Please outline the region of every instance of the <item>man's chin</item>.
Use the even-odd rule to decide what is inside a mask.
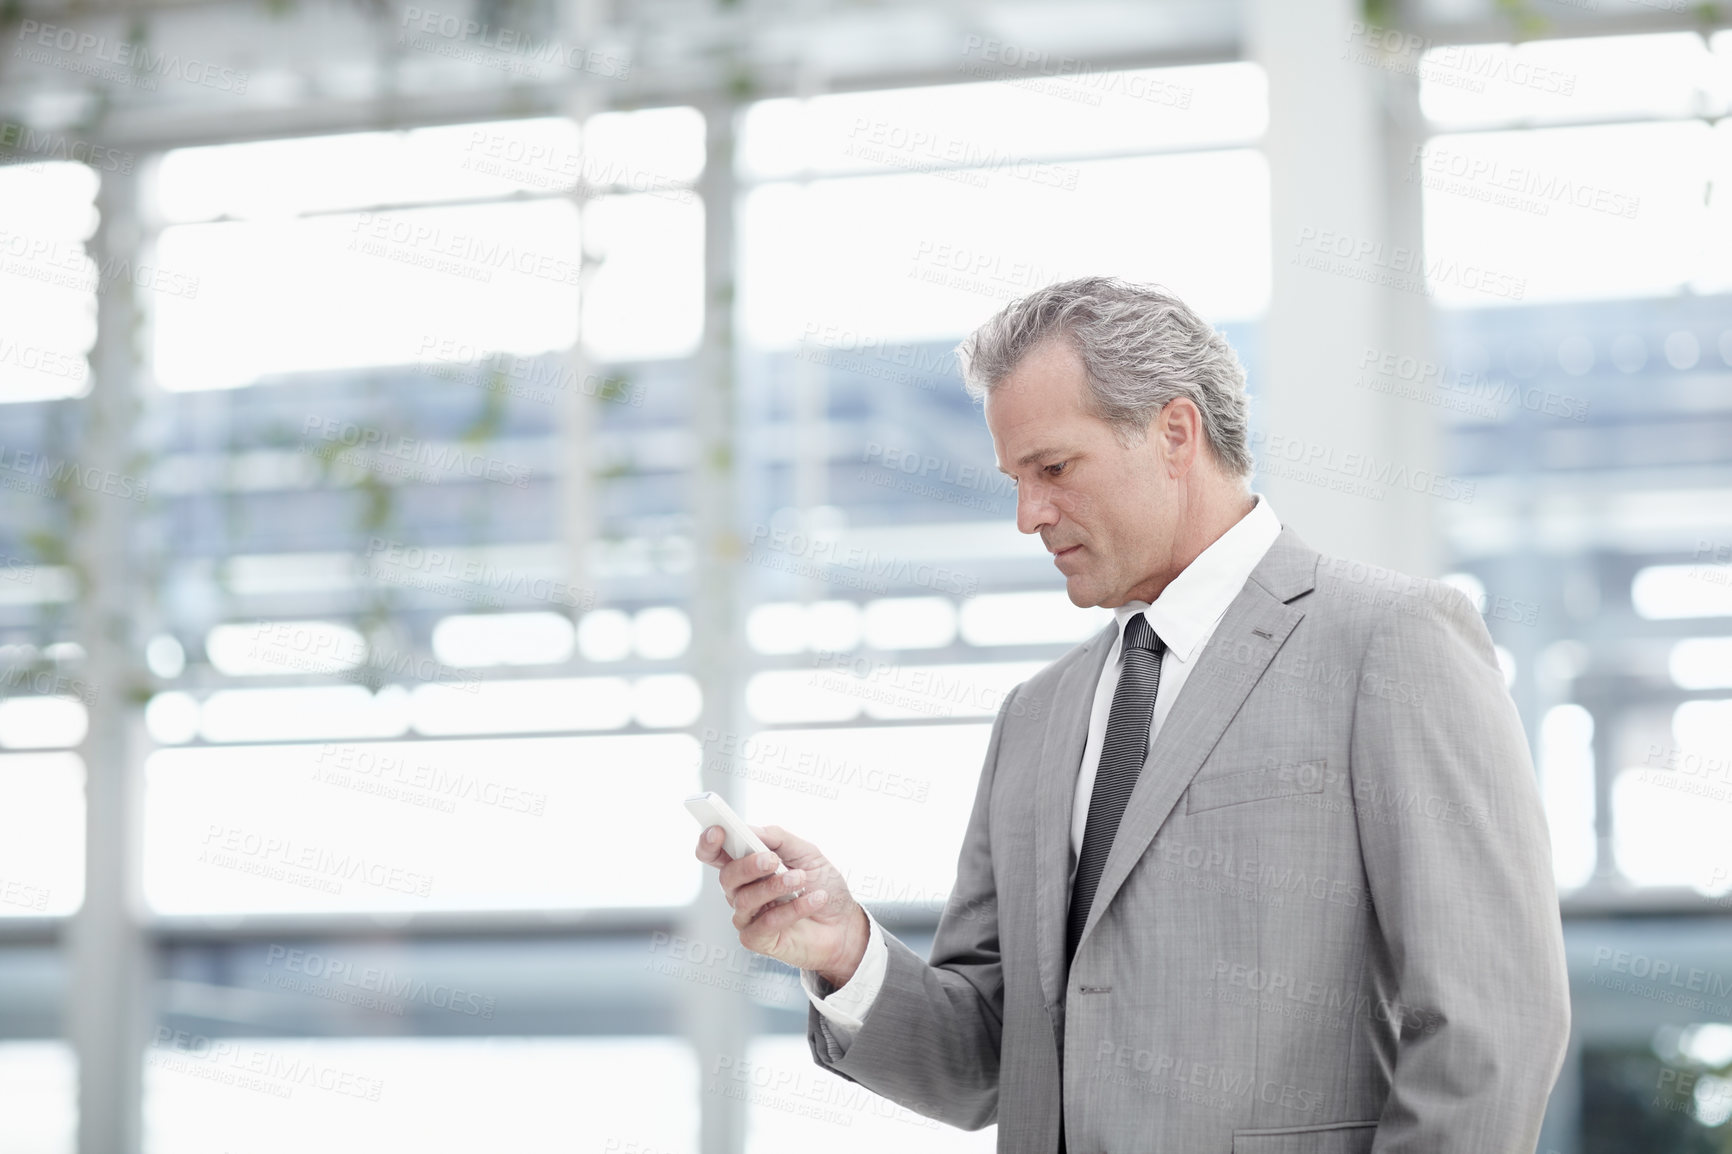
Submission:
[[[1091,589],[1078,575],[1067,578],[1066,592],[1073,605],[1080,608],[1089,608],[1096,607],[1100,600],[1098,590]]]

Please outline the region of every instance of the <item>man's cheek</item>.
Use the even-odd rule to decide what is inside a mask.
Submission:
[[[1079,522],[1083,522],[1091,518],[1096,503],[1092,495],[1083,491],[1070,490],[1056,494],[1051,502],[1068,517]]]

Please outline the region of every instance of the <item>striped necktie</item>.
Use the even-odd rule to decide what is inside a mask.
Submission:
[[[1093,787],[1081,853],[1074,880],[1067,924],[1067,957],[1073,959],[1123,813],[1145,759],[1158,686],[1163,643],[1140,611],[1126,622],[1120,672]]]

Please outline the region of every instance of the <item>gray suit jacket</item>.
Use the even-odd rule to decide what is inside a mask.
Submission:
[[[1114,635],[1111,625],[1016,688],[995,719],[950,898],[927,962],[890,934],[885,984],[845,1053],[817,1010],[809,1010],[808,1037],[816,1062],[913,1110],[967,1130],[998,1122],[998,1149],[1009,1154],[1055,1154],[1061,1110],[1070,1154],[1347,1154],[1353,1152],[1531,1153],[1568,1038],[1568,991],[1549,842],[1527,745],[1484,625],[1468,599],[1448,585],[1322,557],[1285,528],[1223,616],[1162,725],[1121,820],[1073,966],[1064,959],[1071,812],[1094,687]]]

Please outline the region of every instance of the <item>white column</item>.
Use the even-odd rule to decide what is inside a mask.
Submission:
[[[69,977],[65,1016],[67,1033],[78,1062],[78,1149],[81,1154],[136,1154],[140,1148],[142,1067],[152,1022],[150,1000],[152,960],[140,891],[142,774],[137,759],[141,741],[132,689],[142,681],[133,626],[139,578],[133,561],[132,532],[140,507],[131,500],[73,485],[69,498],[80,511],[72,547],[84,580],[78,608],[86,675],[93,689],[88,732],[80,751],[86,767],[85,895],[81,909],[70,920],[65,939]],[[101,278],[91,391],[85,401],[77,465],[132,474],[137,405],[134,370],[137,311],[129,276]],[[101,224],[90,246],[98,266],[136,260],[140,241],[136,174],[104,173],[98,200]]]
[[[744,549],[738,526],[738,466],[739,452],[735,305],[736,264],[735,221],[737,194],[734,163],[736,105],[724,95],[706,104],[707,153],[700,185],[705,220],[704,257],[705,314],[702,344],[694,363],[691,406],[693,545],[694,566],[691,578],[692,651],[703,700],[698,732],[743,733],[744,638],[740,570]],[[689,983],[686,993],[688,1031],[700,1065],[700,1149],[703,1154],[740,1154],[744,1147],[747,1103],[729,1093],[738,1087],[724,1073],[745,1060],[750,1021],[744,993]],[[712,870],[706,872],[698,900],[687,912],[683,929],[688,939],[744,953]],[[735,798],[735,779],[708,767],[714,749],[703,745],[702,787]]]
[[[1438,466],[1435,409],[1417,400],[1386,395],[1356,384],[1372,355],[1436,360],[1428,335],[1430,303],[1423,293],[1419,188],[1405,180],[1412,147],[1420,140],[1416,80],[1398,67],[1413,58],[1381,58],[1353,33],[1364,21],[1359,0],[1253,0],[1247,9],[1247,48],[1269,77],[1270,124],[1265,145],[1272,181],[1273,280],[1258,372],[1252,383],[1259,483],[1287,525],[1320,550],[1429,576],[1438,572],[1437,528],[1443,499],[1426,492]],[[1402,282],[1392,289],[1367,278]]]
[[[580,242],[576,255],[580,270],[576,323],[577,336],[564,358],[571,386],[558,400],[558,430],[561,458],[558,515],[567,581],[580,598],[594,587],[590,563],[591,543],[597,535],[594,441],[598,404],[604,403],[599,390],[592,392],[587,383],[592,368],[583,339],[583,317],[596,268],[591,256],[588,205],[593,193],[586,178],[591,166],[582,163],[572,199],[579,212]],[[587,122],[600,109],[595,76],[585,69],[576,69],[565,101],[565,114],[579,126],[580,151],[588,149]],[[594,44],[599,18],[597,0],[578,0],[563,7],[562,40],[567,45]],[[582,608],[573,608],[571,617],[581,617]]]

